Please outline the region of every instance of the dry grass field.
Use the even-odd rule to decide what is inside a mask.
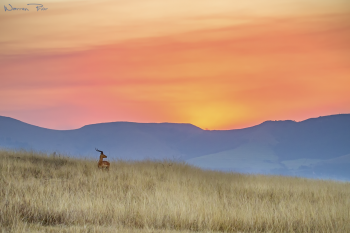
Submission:
[[[33,152],[7,151],[0,151],[0,232],[128,232],[132,233],[155,232],[181,233],[190,232],[350,232],[350,183],[345,183],[274,176],[248,175],[206,171],[185,164],[168,161],[156,162],[149,161],[133,162],[120,161],[111,163],[110,172],[102,171],[97,168],[98,155],[95,161],[74,159],[65,157],[55,157]]]

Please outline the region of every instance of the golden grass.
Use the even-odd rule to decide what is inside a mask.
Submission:
[[[184,164],[167,161],[157,162],[148,161],[134,162],[117,161],[111,163],[110,172],[97,169],[97,161],[81,160],[64,157],[56,157],[30,152],[0,151],[0,229],[4,232],[40,231],[45,232],[128,232],[132,233],[149,232],[189,232],[193,231],[208,232],[350,232],[350,184],[336,182],[274,176],[248,175],[206,171]]]

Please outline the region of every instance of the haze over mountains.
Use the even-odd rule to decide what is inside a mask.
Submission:
[[[95,147],[105,152],[109,159],[175,159],[204,168],[229,171],[271,174],[293,175],[317,178],[328,178],[346,180],[350,180],[350,113],[309,119],[301,122],[287,121],[267,121],[259,125],[244,129],[230,130],[203,130],[191,124],[159,123],[139,123],[121,122],[105,123],[89,125],[73,130],[52,130],[35,126],[7,117],[0,116],[0,147],[12,149],[24,149],[67,154],[73,156],[98,157]]]

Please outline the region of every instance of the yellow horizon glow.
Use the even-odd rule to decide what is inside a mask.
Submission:
[[[203,129],[229,129],[247,127],[268,120],[303,120],[311,117],[350,112],[350,2],[343,0],[332,1],[328,0],[281,1],[273,0],[264,1],[234,2],[228,0],[214,1],[154,0],[109,1],[41,1],[48,10],[44,12],[0,12],[0,49],[0,115],[10,116],[23,121],[48,128],[65,129],[77,128],[91,123],[119,121],[191,123]],[[21,0],[11,2],[14,7],[25,7],[27,3]]]

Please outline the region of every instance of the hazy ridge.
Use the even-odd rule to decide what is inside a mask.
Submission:
[[[249,128],[233,130],[203,130],[191,124],[114,122],[89,125],[73,130],[52,130],[35,126],[7,117],[0,117],[0,147],[14,149],[23,149],[39,151],[50,153],[54,152],[68,154],[72,156],[95,157],[99,155],[94,151],[95,147],[103,150],[111,159],[139,160],[144,159],[169,159],[183,161],[204,168],[220,170],[256,173],[295,175],[317,178],[328,178],[350,180],[350,122],[350,113],[309,119],[301,122],[287,121],[267,121],[261,124]]]

